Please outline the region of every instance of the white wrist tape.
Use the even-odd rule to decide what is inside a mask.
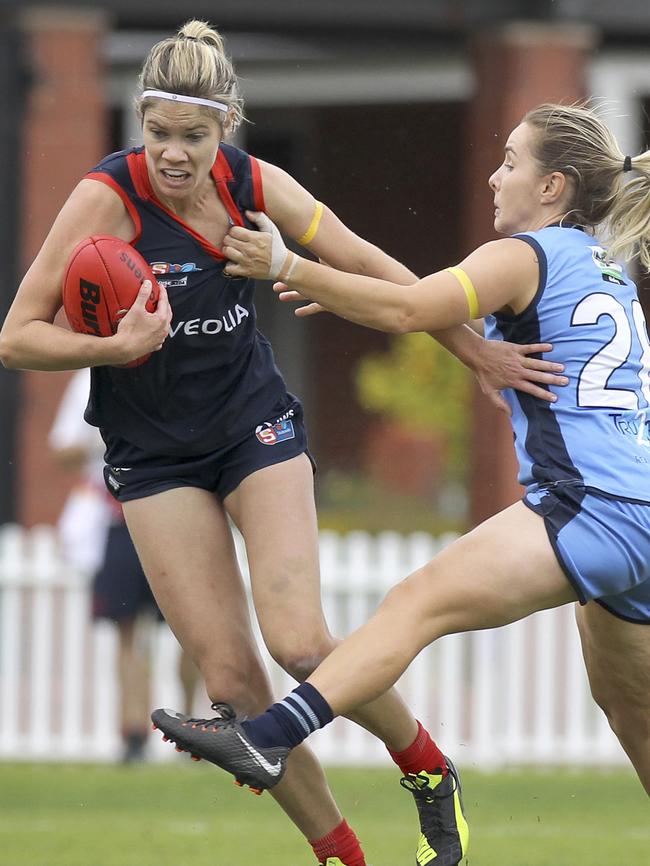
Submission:
[[[269,217],[262,213],[260,213],[256,220],[258,227],[263,231],[270,233],[272,238],[271,262],[269,272],[269,278],[275,280],[279,277],[281,271],[289,252],[286,247],[278,229]]]

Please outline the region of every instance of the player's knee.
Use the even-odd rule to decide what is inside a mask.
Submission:
[[[650,744],[650,712],[626,714],[625,712],[617,712],[613,713],[606,713],[610,727],[625,750],[631,756],[641,753],[647,754],[648,744]]]
[[[302,682],[310,676],[324,658],[326,654],[318,654],[309,656],[287,656],[277,663],[298,682]]]
[[[324,639],[320,642],[307,645],[288,645],[269,647],[272,656],[282,669],[299,682],[303,682],[319,665],[323,660],[336,646],[337,641],[332,638]]]
[[[647,742],[650,738],[650,697],[640,693],[631,694],[619,689],[612,689],[604,685],[600,687],[596,684],[592,684],[592,694],[596,702],[605,714],[612,729],[623,743],[632,740],[642,739]]]
[[[384,612],[406,610],[410,608],[415,608],[419,609],[421,606],[420,596],[421,592],[420,588],[421,580],[420,572],[416,571],[393,586],[386,595],[381,604],[381,608]]]
[[[616,690],[611,688],[606,682],[601,682],[592,678],[590,680],[590,691],[595,702],[604,713],[610,723],[610,726],[614,727],[613,720],[619,715],[618,708],[620,702],[620,697],[616,695]]]

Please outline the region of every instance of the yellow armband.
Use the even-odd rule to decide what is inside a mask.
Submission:
[[[320,201],[316,201],[313,217],[307,230],[297,241],[302,246],[309,244],[313,239],[318,229],[323,212],[323,205]]]
[[[453,274],[461,284],[466,296],[469,308],[469,315],[470,319],[476,319],[479,315],[479,307],[478,298],[473,283],[465,271],[459,267],[450,267],[445,269]]]

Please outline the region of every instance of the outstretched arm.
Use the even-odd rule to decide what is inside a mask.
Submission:
[[[469,319],[467,301],[462,293],[445,291],[430,292],[434,302],[434,315],[423,316],[417,298],[428,283],[438,277],[449,287],[457,282],[453,276],[442,272],[405,286],[399,283],[362,274],[341,271],[301,257],[295,253],[288,251],[277,227],[265,214],[250,212],[249,216],[259,227],[261,232],[250,232],[239,227],[233,227],[224,240],[223,249],[230,260],[224,271],[229,275],[278,280],[296,290],[305,297],[319,303],[338,315],[356,323],[387,332],[400,333],[446,329],[464,323]],[[446,303],[442,305],[435,303],[436,295],[443,296]]]
[[[562,365],[529,356],[551,351],[549,343],[524,346],[508,343],[494,343],[486,341],[465,324],[470,316],[468,299],[456,276],[445,271],[400,289],[399,285],[361,276],[357,279],[322,265],[302,259],[287,250],[277,228],[263,214],[251,215],[263,231],[257,233],[237,228],[231,230],[223,246],[231,261],[226,270],[231,274],[285,280],[274,287],[282,300],[292,301],[313,299],[319,303],[299,308],[301,316],[326,308],[353,321],[383,330],[398,333],[414,330],[425,330],[475,372],[482,389],[499,408],[509,411],[498,390],[505,388],[516,388],[550,401],[556,400],[555,395],[542,385],[565,385],[567,380],[559,375],[563,369]],[[440,327],[426,321],[419,327],[403,320],[410,315],[409,309],[414,291],[437,279],[444,284],[445,294],[440,297]],[[536,281],[536,262],[525,262]],[[503,287],[504,279],[489,289],[493,292]],[[526,252],[524,246],[515,241],[517,253]],[[443,309],[445,298],[450,297],[452,306]],[[431,295],[431,301],[440,290],[439,286]]]

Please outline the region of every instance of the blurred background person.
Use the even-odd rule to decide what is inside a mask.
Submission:
[[[140,564],[123,517],[121,505],[107,493],[102,474],[104,445],[97,429],[86,423],[83,416],[89,396],[90,376],[87,368],[73,374],[64,393],[49,435],[49,444],[56,459],[63,468],[78,475],[64,506],[58,524],[62,553],[67,563],[92,578],[92,615],[94,620],[107,619],[115,624],[118,637],[118,676],[122,762],[129,763],[145,759],[149,724],[151,674],[150,655],[153,626],[163,620]],[[198,673],[191,659],[181,650],[179,670],[184,704],[188,713],[192,710]]]

